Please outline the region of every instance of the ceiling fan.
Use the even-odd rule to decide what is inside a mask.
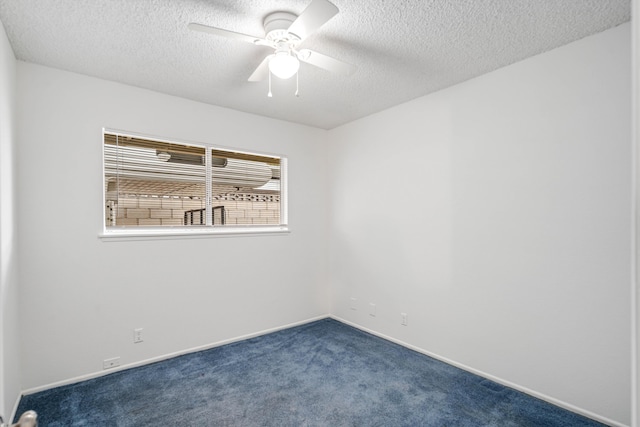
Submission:
[[[331,72],[343,74],[351,74],[356,67],[331,57],[308,49],[298,49],[299,45],[312,33],[318,29],[339,12],[338,8],[327,0],[313,0],[299,16],[288,12],[275,12],[266,16],[263,23],[265,34],[264,38],[249,35],[196,23],[191,23],[187,26],[192,30],[204,32],[246,42],[260,46],[267,46],[273,48],[274,52],[266,57],[249,77],[248,81],[262,81],[268,76],[270,80],[272,74],[282,79],[287,79],[297,74],[301,61]]]

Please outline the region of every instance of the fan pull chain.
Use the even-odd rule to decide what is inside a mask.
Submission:
[[[298,97],[299,97],[299,72],[296,72],[296,89],[295,96]]]
[[[271,73],[269,70],[269,80],[268,78],[269,90],[267,96],[270,97],[274,96],[272,95],[271,86]]]

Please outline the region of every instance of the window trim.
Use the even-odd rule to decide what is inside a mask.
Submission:
[[[157,228],[146,230],[139,228],[132,230],[115,230],[103,231],[97,235],[103,241],[130,241],[153,240],[168,240],[190,238],[202,238],[221,237],[244,236],[260,236],[289,234],[291,232],[288,226],[259,226],[243,229],[239,226],[234,227],[218,228],[215,230],[202,230],[180,229],[171,227],[167,230]]]
[[[102,128],[101,136],[102,158],[102,190],[101,207],[102,229],[97,236],[104,241],[159,240],[171,239],[246,236],[280,235],[290,233],[288,221],[288,159],[285,155],[267,152],[257,152],[225,146],[206,143],[181,140],[170,140],[166,138],[109,128]],[[225,150],[248,155],[263,155],[269,157],[276,157],[280,159],[281,174],[280,189],[280,225],[193,226],[138,227],[116,228],[107,228],[104,205],[106,199],[105,170],[105,159],[104,144],[105,134],[117,134],[118,136],[147,139],[165,143],[172,143],[203,147],[208,150]]]

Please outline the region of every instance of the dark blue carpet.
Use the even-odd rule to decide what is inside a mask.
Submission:
[[[37,410],[40,427],[77,426],[415,426],[502,426],[602,426],[591,420],[330,319],[326,319],[298,327],[136,368],[22,397],[17,414],[29,409]]]

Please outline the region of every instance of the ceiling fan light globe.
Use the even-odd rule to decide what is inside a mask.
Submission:
[[[271,73],[278,77],[282,79],[287,79],[291,77],[298,71],[300,64],[298,59],[287,52],[279,52],[274,55],[269,62],[269,69]]]

